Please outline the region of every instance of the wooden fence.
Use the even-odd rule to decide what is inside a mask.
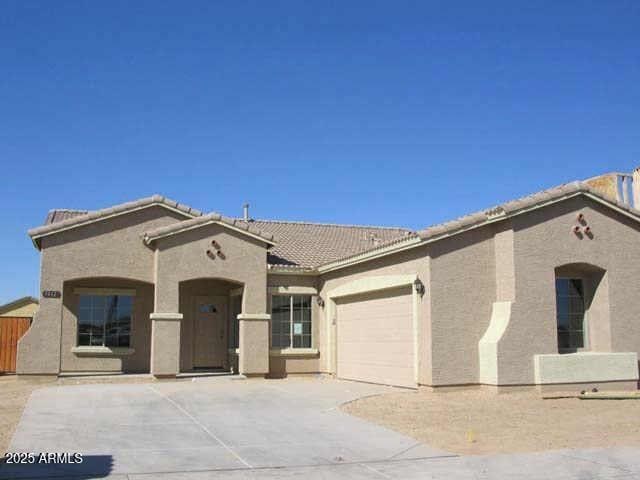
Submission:
[[[13,373],[16,369],[16,363],[17,345],[18,341],[30,326],[31,318],[27,317],[0,317],[0,373]]]

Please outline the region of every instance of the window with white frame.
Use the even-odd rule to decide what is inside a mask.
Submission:
[[[130,347],[130,341],[133,304],[133,297],[129,295],[104,295],[82,294],[79,296],[78,321],[78,346]]]
[[[312,344],[312,336],[311,299],[311,295],[273,295],[271,305],[271,328],[272,348],[311,348]]]

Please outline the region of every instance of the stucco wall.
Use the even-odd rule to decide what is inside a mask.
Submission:
[[[479,364],[478,343],[488,326],[491,315],[491,309],[496,296],[496,290],[493,227],[486,227],[455,236],[430,245],[429,252],[431,258],[429,298],[431,305],[432,367],[432,382],[433,386],[479,383]]]
[[[533,355],[557,353],[557,340],[555,310],[555,268],[564,264],[582,263],[594,265],[606,271],[606,282],[599,288],[608,288],[608,301],[611,350],[617,352],[640,352],[640,327],[637,321],[640,310],[640,298],[637,294],[637,276],[640,269],[640,248],[638,223],[585,197],[577,197],[514,218],[515,297],[510,322],[501,344],[500,357],[500,376],[502,384],[529,384],[534,382]],[[586,235],[577,236],[571,230],[577,223],[576,217],[581,211],[593,234],[592,238]],[[592,342],[601,351],[607,351],[606,332],[602,332],[603,325],[594,325],[593,329],[603,340]],[[607,305],[600,301],[597,315],[602,318]]]
[[[267,285],[266,252],[265,244],[216,224],[212,224],[176,235],[157,240],[156,279],[156,311],[169,313],[179,311],[179,285],[181,281],[204,278],[214,278],[232,281],[244,285],[243,313],[265,313],[267,306]],[[212,259],[207,256],[206,251],[213,248],[210,243],[217,240],[225,257]]]
[[[185,217],[158,206],[154,206],[42,238],[40,290],[63,291],[63,282],[77,279],[103,277],[132,279],[152,283],[153,279],[153,252],[142,243],[141,236],[144,231],[168,225]],[[40,307],[34,318],[32,326],[19,342],[18,351],[17,372],[23,374],[57,374],[60,368],[61,321],[63,306],[63,298],[40,298]]]

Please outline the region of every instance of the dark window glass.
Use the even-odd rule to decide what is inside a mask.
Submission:
[[[272,297],[271,326],[272,347],[277,348],[311,348],[312,343],[311,312],[311,296],[305,295],[283,296],[285,295],[275,295]]]
[[[133,303],[133,297],[117,295],[106,296],[100,295],[80,295],[78,314],[78,346],[87,346],[130,347],[130,339]]]
[[[286,296],[272,296],[272,346],[275,348],[287,348],[291,346],[290,338],[291,322],[291,312],[290,297]]]
[[[559,351],[574,351],[580,348],[584,348],[584,294],[583,283],[581,279],[558,278],[556,281],[556,305],[557,317],[558,345]]]

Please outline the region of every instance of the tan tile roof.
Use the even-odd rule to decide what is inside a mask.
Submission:
[[[45,225],[49,225],[57,222],[61,222],[67,220],[90,213],[86,210],[81,210],[59,209],[54,209],[49,211],[45,221]]]
[[[480,211],[440,224],[430,226],[417,232],[416,236],[425,242],[435,241],[474,228],[490,223],[502,220],[535,208],[539,208],[574,196],[583,194],[588,195],[611,207],[619,209],[640,222],[640,211],[633,208],[626,204],[608,197],[586,182],[576,181],[545,190]],[[410,242],[411,234],[405,243],[400,240],[391,241],[385,245],[381,245],[359,253],[342,257],[333,262],[322,263],[320,270],[332,270],[338,265],[344,265],[354,261],[361,261],[377,254],[377,250],[385,250],[388,254],[395,250],[395,246],[401,248]],[[419,242],[412,245],[418,245],[423,243]]]
[[[272,245],[274,237],[271,233],[263,231],[258,228],[252,223],[243,222],[233,218],[223,216],[215,212],[178,222],[146,232],[143,236],[147,245],[157,239],[189,230],[213,223],[220,223],[229,226],[260,238]]]
[[[49,217],[53,223],[31,230],[30,235],[35,236],[52,232],[56,230],[155,202],[169,205],[193,218],[145,233],[148,242],[155,238],[214,221],[225,223],[275,243],[268,253],[268,263],[279,268],[295,271],[312,270],[318,267],[368,255],[389,248],[401,247],[415,238],[432,241],[492,222],[582,193],[590,195],[627,212],[640,220],[640,212],[624,204],[605,197],[587,183],[577,181],[546,190],[447,222],[431,226],[417,232],[401,228],[331,224],[270,220],[253,220],[248,223],[242,220],[222,216],[216,213],[204,215],[200,212],[160,196],[156,196],[94,212],[66,211],[59,217],[57,213],[50,212]]]
[[[155,195],[148,197],[99,210],[82,212],[83,211],[61,210],[57,210],[51,211],[47,217],[47,222],[45,225],[29,230],[28,234],[33,238],[53,233],[57,231],[99,220],[103,218],[148,206],[155,205],[162,205],[180,212],[189,217],[201,216],[202,212],[180,203],[160,195]],[[59,216],[57,212],[61,212]]]
[[[369,250],[378,248],[415,234],[406,229],[391,227],[344,225],[321,223],[267,220],[253,220],[247,223],[240,219],[223,216],[217,213],[211,213],[204,215],[200,211],[158,195],[96,211],[66,210],[52,210],[47,217],[45,225],[30,230],[29,235],[37,237],[104,218],[148,205],[160,203],[176,209],[193,218],[182,221],[145,233],[145,241],[150,242],[158,238],[213,222],[224,223],[257,236],[274,245],[269,251],[268,263],[293,270],[310,269],[322,264]]]
[[[277,244],[269,251],[268,264],[294,268],[311,268],[349,256],[373,249],[397,240],[406,238],[413,233],[403,228],[330,224],[286,221],[268,220],[254,220],[249,223],[260,231],[272,233]]]

